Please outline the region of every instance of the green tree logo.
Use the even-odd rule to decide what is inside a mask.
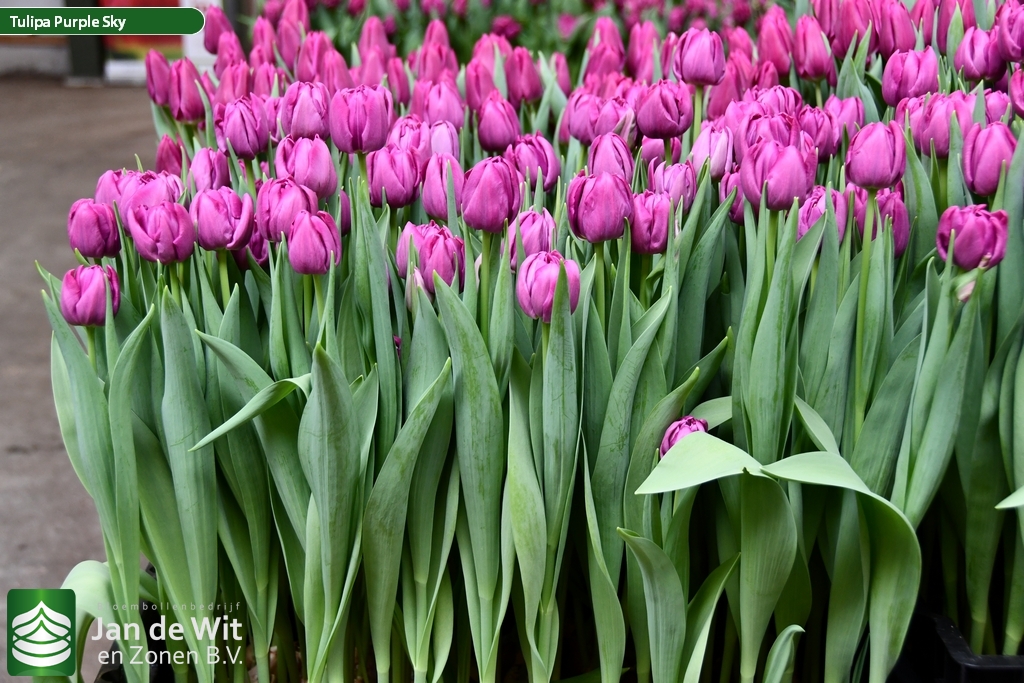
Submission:
[[[12,589],[7,594],[7,631],[8,673],[12,676],[70,676],[75,673],[77,659],[76,654],[75,621],[76,607],[74,591],[67,589]]]

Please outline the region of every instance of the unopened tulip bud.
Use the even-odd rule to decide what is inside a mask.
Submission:
[[[62,281],[60,304],[62,314],[69,324],[76,326],[104,326],[106,318],[106,302],[108,287],[110,291],[112,315],[116,315],[119,309],[120,297],[119,281],[115,270],[109,266],[97,266],[80,266],[67,272]]]
[[[322,275],[328,273],[332,263],[340,263],[342,246],[338,229],[332,216],[326,211],[311,212],[303,210],[297,213],[293,221],[288,239],[288,256],[290,264],[295,272],[306,275]]]
[[[120,252],[121,244],[115,216],[111,206],[89,199],[80,199],[71,206],[68,216],[67,230],[70,247],[77,250],[86,258],[100,258],[116,256]]]
[[[293,139],[289,136],[283,139],[277,148],[275,166],[279,178],[292,178],[301,185],[313,190],[319,198],[325,199],[335,194],[338,185],[335,164],[327,144],[318,136],[312,139],[306,138]]]
[[[465,76],[465,89],[467,105],[474,111],[478,111],[490,93],[496,91],[491,68],[481,60],[472,59],[466,67]]]
[[[252,159],[265,150],[269,143],[269,127],[265,107],[261,97],[247,96],[226,105],[218,105],[215,114],[215,126],[219,146],[226,152],[229,144],[239,159]]]
[[[299,211],[316,212],[318,207],[317,199],[314,191],[300,185],[291,179],[275,179],[263,183],[257,192],[256,211],[256,227],[266,240],[273,242],[280,241],[282,235],[288,236],[293,220]]]
[[[816,168],[817,160],[813,149],[805,151],[796,146],[788,146],[774,140],[760,140],[748,149],[741,165],[740,176],[744,196],[753,206],[759,207],[763,198],[769,211],[789,210],[795,200],[802,203],[813,187],[813,174],[808,174],[808,166]],[[810,155],[810,165],[807,156],[808,151]]]
[[[542,208],[539,212],[531,209],[520,213],[509,227],[508,238],[512,271],[516,272],[519,260],[517,240],[521,241],[523,248],[523,259],[535,253],[552,250],[556,227],[553,218],[546,208]]]
[[[479,122],[477,132],[481,147],[485,151],[496,152],[505,150],[520,135],[520,125],[518,116],[511,103],[504,99],[498,91],[492,91],[482,104],[478,113]]]
[[[955,230],[954,261],[963,270],[972,270],[979,267],[990,268],[1000,263],[1005,255],[1008,232],[1008,214],[1004,211],[989,212],[984,205],[971,205],[966,207],[950,206],[940,217],[937,233],[937,247],[940,258],[946,260],[952,234]]]
[[[857,97],[841,99],[831,94],[826,101],[824,106],[834,117],[841,132],[845,128],[851,137],[864,125],[864,113],[863,102]]]
[[[197,193],[190,207],[190,216],[196,227],[199,246],[210,251],[222,249],[233,250],[244,248],[249,242],[253,228],[254,212],[252,197],[246,193],[242,198],[229,187],[223,187],[217,190],[207,190]]]
[[[758,51],[761,61],[772,63],[778,73],[789,73],[793,48],[793,35],[786,16],[781,7],[775,6],[770,8],[761,21],[760,32],[758,38]]]
[[[123,217],[130,213],[135,206],[147,205],[152,206],[164,202],[177,202],[183,192],[183,187],[180,176],[165,173],[145,172],[126,172],[119,185],[121,192],[118,209]]]
[[[205,115],[205,107],[201,98],[198,84],[200,77],[195,65],[189,59],[185,58],[171,64],[168,103],[172,115],[177,121],[190,122],[201,120]]]
[[[933,50],[925,49],[919,52],[897,52],[890,57],[886,63],[882,79],[882,91],[885,102],[895,108],[904,98],[913,98],[939,91],[938,74],[938,60]]]
[[[703,29],[690,29],[681,36],[673,65],[674,72],[679,79],[688,84],[707,86],[717,84],[722,80],[725,70],[725,61],[723,45],[719,34]]]
[[[145,59],[147,88],[151,101],[160,106],[167,106],[170,101],[170,90],[171,68],[165,56],[157,50],[150,50],[147,54]]]
[[[390,91],[380,86],[360,86],[353,89],[340,91],[334,95],[330,105],[330,124],[331,136],[338,149],[346,153],[366,153],[381,149],[385,145],[393,116],[393,105]]]
[[[967,30],[954,56],[954,68],[963,74],[963,77],[972,82],[978,82],[984,80],[997,80],[1005,73],[1006,65],[999,52],[998,40],[991,34],[981,29],[972,27]]]
[[[183,148],[178,141],[165,134],[161,139],[158,145],[155,160],[154,168],[158,173],[163,172],[180,177],[182,172],[182,154]]]
[[[967,133],[963,143],[963,153],[962,157],[964,180],[971,191],[979,195],[994,195],[998,187],[1001,173],[1009,170],[1016,146],[1016,139],[1008,126],[1002,123],[993,123],[986,127],[974,126]]]
[[[410,248],[416,251],[416,269],[422,280],[421,287],[432,296],[435,290],[433,277],[435,272],[450,287],[458,276],[460,290],[465,276],[465,259],[464,240],[455,236],[447,229],[431,221],[425,225],[407,224],[399,238],[395,256],[397,269],[400,276],[408,278]]]
[[[483,160],[475,165],[466,173],[462,201],[462,212],[465,223],[471,228],[492,233],[499,233],[504,230],[506,223],[511,222],[519,212],[522,199],[519,186],[521,181],[519,174],[515,167],[503,157],[492,157]]]
[[[949,29],[954,15],[958,7],[961,18],[962,26],[965,31],[977,26],[972,0],[938,0],[938,20],[935,29],[937,44],[941,53],[946,54]]]
[[[721,180],[727,170],[733,166],[733,132],[724,126],[709,125],[704,126],[694,143],[691,153],[694,168],[702,168],[708,161],[710,176],[715,180]]]
[[[797,237],[801,238],[815,226],[827,212],[827,201],[831,197],[838,236],[838,241],[842,242],[845,235],[848,211],[848,204],[846,196],[834,189],[827,189],[822,186],[815,186],[799,211]]]
[[[401,149],[391,145],[386,145],[367,156],[367,178],[371,203],[374,207],[381,207],[385,201],[391,208],[398,208],[409,205],[415,200],[419,186],[419,169],[415,154],[411,151]]]
[[[883,59],[889,59],[895,52],[913,50],[916,43],[916,35],[913,22],[908,9],[900,0],[881,0],[875,4],[876,19],[873,27],[878,36],[878,47]]]
[[[827,38],[817,20],[811,16],[801,16],[798,20],[793,50],[793,54],[797,72],[800,78],[812,81],[834,80],[836,76],[835,63],[827,42]]]
[[[176,202],[167,201],[153,206],[146,205],[136,206],[127,213],[127,224],[138,254],[144,259],[165,264],[186,261],[194,251],[196,238],[195,228],[187,210]]]
[[[576,236],[593,243],[617,239],[623,235],[626,221],[632,219],[633,209],[633,197],[628,184],[621,177],[607,173],[587,176],[582,171],[570,181],[567,193],[567,213],[570,226]]]
[[[324,58],[327,53],[335,51],[333,44],[326,34],[321,31],[311,31],[306,37],[299,49],[294,73],[297,81],[304,82],[312,82],[322,75],[321,70]]]
[[[869,124],[852,137],[846,161],[846,170],[847,178],[851,183],[866,189],[880,189],[893,186],[902,178],[906,167],[906,153],[903,129],[895,121],[888,124],[880,123]]]
[[[825,161],[837,152],[840,141],[840,137],[835,125],[834,117],[826,110],[805,106],[800,113],[798,119],[801,130],[811,138],[816,149],[819,161]]]
[[[517,110],[522,102],[532,102],[540,99],[543,94],[543,86],[539,72],[529,51],[521,47],[515,47],[505,66],[506,78],[509,101]]]
[[[648,190],[640,194],[635,195],[633,203],[633,218],[630,223],[631,231],[631,247],[634,252],[642,254],[650,254],[663,253],[666,249],[669,230],[669,217],[671,210],[672,200],[667,194],[657,193]]]
[[[546,251],[533,254],[527,257],[518,271],[516,287],[517,298],[524,313],[533,318],[550,324],[556,287],[562,268],[564,268],[569,295],[570,311],[574,311],[578,303],[580,292],[580,277],[578,264],[574,261],[566,259],[557,251]]]
[[[739,170],[732,172],[726,172],[719,185],[719,199],[720,203],[725,203],[731,194],[735,189],[736,193],[729,209],[729,219],[734,223],[739,224],[743,224],[744,220],[744,200]]]
[[[888,224],[891,228],[893,240],[894,255],[897,259],[904,253],[909,243],[910,225],[908,211],[900,193],[895,190],[883,190],[878,193],[877,198],[879,217],[873,228],[873,238],[877,238],[880,225]],[[863,228],[859,227],[861,234],[863,239]]]
[[[392,95],[394,104],[405,106],[410,103],[411,96],[411,92],[408,74],[406,73],[403,61],[397,57],[392,57],[385,64],[385,72],[387,79],[387,86]]]
[[[679,84],[663,80],[649,87],[639,100],[636,112],[636,125],[641,134],[649,137],[665,139],[677,137],[689,129],[693,121],[693,108],[691,95],[687,88]]]
[[[504,157],[517,168],[519,172],[529,183],[531,187],[535,187],[540,177],[545,191],[553,189],[560,175],[560,162],[550,142],[540,134],[532,134],[519,137],[505,152]]]
[[[454,192],[454,204],[457,210],[461,208],[462,194],[465,180],[463,172],[457,158],[450,154],[443,153],[432,155],[426,165],[423,179],[421,196],[424,209],[428,216],[446,221],[448,217],[448,190],[450,177]]]
[[[427,123],[431,124],[441,121],[447,121],[460,131],[464,123],[464,107],[456,85],[447,79],[439,82],[432,82],[418,81],[414,86],[410,108],[410,112],[419,116]]]
[[[588,167],[590,173],[594,175],[604,172],[619,176],[628,183],[632,183],[635,162],[632,154],[625,142],[620,136],[614,133],[609,133],[595,138],[589,150]]]
[[[708,424],[705,420],[691,416],[686,416],[681,419],[671,424],[668,428],[665,433],[659,449],[660,457],[664,458],[671,448],[682,439],[691,434],[698,432],[708,432]]]
[[[214,67],[214,74],[220,79],[227,68],[237,64],[247,64],[246,56],[238,36],[232,31],[221,34],[218,44],[217,55]],[[211,89],[207,88],[207,92],[211,92]]]
[[[233,33],[234,30],[229,20],[221,8],[212,4],[205,10],[205,20],[203,32],[204,49],[211,54],[217,54],[218,50],[219,40],[224,32]]]
[[[197,150],[189,168],[189,182],[194,188],[197,193],[207,189],[217,189],[231,183],[227,155],[217,149],[203,147]]]

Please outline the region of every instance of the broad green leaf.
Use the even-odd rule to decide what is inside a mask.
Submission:
[[[780,633],[768,654],[765,666],[765,671],[762,681],[766,683],[784,683],[792,669],[796,650],[794,641],[797,634],[801,633],[805,630],[796,625],[791,625]]]
[[[695,432],[681,439],[668,451],[636,493],[641,494],[661,493],[689,488],[725,477],[734,476],[744,472],[759,473],[762,467],[750,455],[729,443],[703,432]]]
[[[1003,500],[997,505],[997,509],[1009,509],[1021,507],[1024,507],[1024,486]]]
[[[801,397],[795,397],[796,412],[812,440],[819,449],[839,455],[839,448],[834,437],[822,418]]]
[[[686,640],[684,645],[682,660],[685,666],[683,683],[695,683],[699,681],[715,610],[726,583],[732,574],[740,558],[738,554],[723,563],[709,574],[689,604],[687,610]]]

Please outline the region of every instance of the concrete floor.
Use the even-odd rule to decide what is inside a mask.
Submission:
[[[5,651],[0,680],[9,680],[6,669],[6,592],[13,588],[57,588],[74,565],[85,559],[105,560],[97,515],[66,457],[53,406],[49,370],[50,329],[40,300],[41,281],[35,269],[35,260],[59,276],[75,264],[66,242],[66,215],[73,201],[93,194],[97,177],[108,168],[136,167],[135,153],[151,168],[156,144],[146,90],[135,88],[66,89],[57,81],[0,79],[0,596],[0,650]],[[96,675],[95,656],[82,671],[88,682]]]

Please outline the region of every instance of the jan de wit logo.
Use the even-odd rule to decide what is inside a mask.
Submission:
[[[70,676],[75,673],[77,660],[74,627],[76,615],[75,592],[68,589],[11,589],[7,596],[7,673],[12,676]]]

